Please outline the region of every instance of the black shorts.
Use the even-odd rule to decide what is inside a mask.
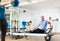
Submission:
[[[46,31],[39,29],[35,29],[37,30],[30,31],[30,33],[44,33]]]

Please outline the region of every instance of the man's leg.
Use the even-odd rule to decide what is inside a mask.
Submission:
[[[44,33],[46,31],[39,29],[35,29],[37,30],[30,31],[30,33]]]
[[[39,29],[39,33],[44,33],[46,31]]]
[[[30,31],[30,33],[39,33],[39,29],[35,29],[37,30]]]
[[[6,34],[7,28],[7,24],[5,20],[4,19],[1,23],[1,35],[2,33],[1,37],[1,41],[5,41]]]

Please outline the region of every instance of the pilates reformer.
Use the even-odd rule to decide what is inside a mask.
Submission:
[[[18,36],[19,35],[19,36],[37,36],[40,37],[40,36],[44,36],[45,39],[45,41],[51,41],[51,39],[54,34],[50,33],[52,31],[52,29],[48,28],[45,33],[42,34],[37,34],[37,33],[26,33],[25,31],[24,33],[19,33],[19,32],[11,32],[14,28],[11,28],[11,30],[10,30],[10,34],[13,37],[13,36]],[[10,22],[12,18],[12,13],[10,17],[11,17]],[[11,10],[11,12],[13,11]],[[19,29],[17,28],[17,29]],[[18,23],[17,23],[18,24]],[[16,28],[15,28],[16,29]],[[15,31],[16,31],[16,30]]]
[[[13,37],[14,35],[18,36],[16,35],[25,36],[36,36],[41,37],[39,36],[44,36],[45,40],[46,41],[51,41],[51,39],[54,34],[50,32],[53,30],[49,28],[48,28],[45,33],[40,34],[39,32],[39,34],[35,33],[10,33]]]

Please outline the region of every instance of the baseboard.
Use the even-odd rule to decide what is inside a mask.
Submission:
[[[60,32],[54,32],[54,34],[60,34]]]

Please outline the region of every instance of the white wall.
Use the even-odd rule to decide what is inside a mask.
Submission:
[[[50,16],[54,18],[60,18],[59,14],[60,15],[60,9],[59,8],[42,8],[38,10],[29,9],[29,8],[20,8],[20,10],[18,10],[19,12],[16,15],[15,14],[13,14],[14,15],[13,18],[18,18],[19,21],[20,21],[19,26],[20,26],[22,21],[29,21],[32,20],[33,24],[32,24],[32,27],[36,27],[38,24],[39,21],[40,21],[40,16],[44,15],[45,17],[48,20],[48,18]],[[54,27],[53,32],[60,32],[60,21],[55,23]],[[24,13],[21,11],[26,10],[26,12]],[[16,10],[17,11],[17,10]],[[18,17],[17,16],[18,16]]]

